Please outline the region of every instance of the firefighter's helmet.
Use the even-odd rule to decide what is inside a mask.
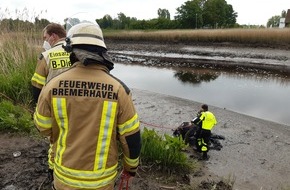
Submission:
[[[65,48],[66,50],[70,52],[73,46],[76,45],[93,45],[102,47],[106,49],[107,49],[105,43],[104,44],[103,34],[101,29],[97,23],[86,22],[84,23],[79,23],[71,27],[68,32],[65,41],[66,41]]]
[[[104,65],[110,70],[114,69],[114,65],[111,59],[107,53],[107,49],[104,42],[102,30],[98,24],[95,20],[91,20],[92,16],[87,13],[79,13],[65,20],[66,24],[67,37],[66,38],[63,47],[66,51],[70,53],[70,60],[73,65],[77,61],[81,62],[85,65],[96,62],[95,60],[95,56],[100,56],[103,60],[97,62]],[[83,52],[79,51],[86,51],[85,56],[84,56]]]

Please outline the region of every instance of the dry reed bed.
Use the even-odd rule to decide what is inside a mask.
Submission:
[[[182,43],[198,42],[217,43],[228,42],[244,44],[258,44],[281,45],[286,45],[290,44],[290,28],[281,29],[275,28],[269,29],[220,29],[186,30],[169,30],[147,31],[110,31],[104,32],[104,36],[106,39],[119,40],[145,41],[174,42],[184,42]]]

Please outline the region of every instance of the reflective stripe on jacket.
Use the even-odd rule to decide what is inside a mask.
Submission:
[[[217,122],[215,117],[213,113],[212,112],[206,111],[207,112],[202,112],[201,117],[200,115],[200,119],[202,122],[202,129],[211,130],[212,130],[212,129]]]
[[[138,115],[135,110],[129,89],[116,79],[108,74],[108,70],[104,67],[99,65],[89,65],[85,66],[79,63],[76,66],[49,81],[44,87],[41,92],[34,117],[35,124],[42,134],[50,136],[53,143],[53,153],[54,171],[56,183],[60,183],[68,189],[100,189],[113,183],[117,175],[118,157],[119,156],[117,140],[119,140],[123,153],[123,164],[125,169],[130,172],[136,172],[139,161],[139,152],[137,157],[132,157],[126,138],[140,132]]]
[[[50,49],[42,53],[41,57],[40,58],[37,63],[34,75],[32,77],[31,81],[32,85],[36,87],[41,89],[45,84],[48,81],[62,72],[68,69],[71,65],[69,57],[70,54],[65,51],[62,47],[63,42],[65,41],[63,39],[58,42]]]

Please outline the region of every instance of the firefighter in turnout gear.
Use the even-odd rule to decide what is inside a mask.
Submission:
[[[208,110],[208,105],[204,104],[201,107],[201,109],[197,117],[192,122],[198,126],[199,128],[196,134],[197,136],[197,149],[202,152],[202,159],[204,160],[208,160],[208,155],[207,153],[209,149],[209,144],[211,135],[211,131],[217,123],[216,119],[213,113],[209,111]]]
[[[65,51],[62,47],[66,36],[66,31],[62,25],[54,23],[50,23],[44,28],[42,33],[44,42],[43,45],[44,52],[40,56],[37,62],[35,72],[31,80],[32,88],[34,103],[36,104],[40,93],[45,83],[55,76],[64,71],[68,69],[71,65],[69,57],[69,53]],[[48,173],[49,180],[52,181],[53,163],[49,160],[52,153],[51,149],[52,145],[50,143],[48,158],[48,164],[49,168]]]
[[[43,30],[43,41],[44,39],[43,47],[45,50],[38,59],[34,75],[33,75],[31,80],[34,102],[36,103],[41,90],[45,83],[55,76],[64,71],[68,69],[71,65],[69,57],[69,53],[65,51],[62,47],[62,45],[66,36],[66,31],[63,26],[55,23],[49,23]]]
[[[108,72],[113,69],[114,65],[107,53],[107,49],[104,41],[102,31],[97,23],[86,22],[76,24],[69,29],[64,47],[70,54],[71,68],[50,80],[43,88],[40,94],[34,116],[34,121],[41,134],[45,135],[50,137],[53,143],[52,152],[53,152],[51,160],[54,164],[54,177],[53,188],[57,190],[100,189],[112,190],[118,173],[118,163],[119,151],[122,150],[122,160],[123,174],[134,176],[138,168],[141,145],[141,139],[139,125],[139,120],[132,99],[130,89],[121,81]]]

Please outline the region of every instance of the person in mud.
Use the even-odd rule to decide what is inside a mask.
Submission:
[[[211,135],[211,131],[217,123],[215,116],[212,112],[208,111],[208,106],[207,104],[203,104],[201,107],[201,109],[198,113],[197,117],[194,119],[192,121],[193,124],[197,125],[198,128],[196,133],[197,143],[197,150],[201,152],[202,152],[202,159],[204,160],[208,160],[208,158],[209,158],[207,153],[209,149],[209,144]]]
[[[67,69],[71,66],[69,58],[69,53],[65,51],[62,47],[64,40],[66,36],[66,31],[62,25],[54,23],[50,23],[44,28],[42,33],[44,42],[43,45],[44,52],[39,56],[35,70],[35,71],[31,79],[33,97],[34,103],[37,103],[38,98],[41,90],[45,83],[55,76]]]
[[[134,106],[130,89],[122,82],[108,72],[113,69],[114,65],[107,53],[107,49],[103,37],[102,31],[97,23],[85,22],[87,23],[79,23],[71,27],[67,34],[66,42],[63,47],[66,51],[70,52],[70,60],[73,65],[70,69],[48,81],[41,91],[34,116],[34,121],[41,134],[49,136],[53,144],[51,162],[53,162],[54,176],[53,189],[60,190],[92,189],[107,190],[113,190],[118,174],[118,165],[119,155],[122,155],[122,161],[123,169],[120,176],[128,182],[135,174],[138,167],[141,148],[141,139],[138,115]],[[122,154],[118,153],[122,150]]]

